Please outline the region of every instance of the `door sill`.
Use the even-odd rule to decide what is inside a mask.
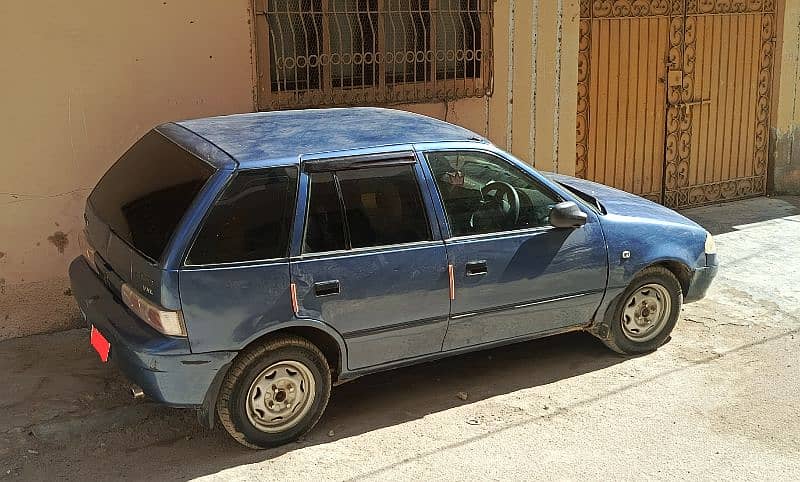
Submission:
[[[502,339],[489,342],[450,349],[416,357],[399,360],[354,370],[343,371],[339,376],[334,386],[351,381],[362,376],[374,373],[396,369],[471,352],[489,349],[511,344],[518,343],[560,334],[585,330],[590,324],[582,323],[554,329],[537,332],[521,336]]]

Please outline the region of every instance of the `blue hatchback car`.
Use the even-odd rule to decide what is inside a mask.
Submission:
[[[421,115],[379,108],[348,108],[246,114],[162,124],[145,135],[110,168],[92,192],[86,205],[84,254],[70,265],[72,290],[91,329],[91,341],[103,360],[112,359],[135,385],[133,389],[170,406],[199,408],[200,420],[212,427],[217,419],[238,442],[257,449],[290,442],[314,426],[325,410],[332,385],[365,374],[470,351],[575,330],[589,331],[617,353],[647,353],[664,343],[677,321],[682,303],[702,299],[718,269],[713,238],[700,226],[669,209],[615,189],[567,176],[542,174],[468,130]]]

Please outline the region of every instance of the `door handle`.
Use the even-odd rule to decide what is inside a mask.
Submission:
[[[314,284],[314,290],[315,296],[320,297],[336,295],[340,294],[340,284],[339,280],[332,280],[328,281],[318,282]]]
[[[484,275],[488,273],[488,269],[486,260],[479,260],[466,263],[466,276],[473,276]]]
[[[674,104],[675,108],[680,108],[684,110],[684,112],[693,106],[699,106],[711,104],[712,100],[710,99],[703,99],[705,100],[700,100]]]

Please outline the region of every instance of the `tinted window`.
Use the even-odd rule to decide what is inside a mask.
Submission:
[[[297,181],[297,169],[288,167],[239,172],[210,212],[191,250],[187,263],[196,265],[260,260],[287,257],[291,225],[294,211]]]
[[[310,185],[309,200],[304,247],[303,252],[310,253],[332,251],[346,249],[344,226],[340,201],[337,192],[333,174],[329,172],[310,174]]]
[[[399,244],[431,239],[429,227],[413,167],[409,165],[363,169],[337,172],[345,205],[351,244],[353,248]]]
[[[428,160],[441,196],[453,236],[488,233],[549,225],[549,211],[559,201],[556,196],[518,168],[506,161],[489,154],[474,152],[448,152],[427,153]]]
[[[125,153],[102,178],[90,196],[89,203],[98,217],[112,229],[114,233],[145,255],[154,260],[160,259],[175,228],[194,199],[213,172],[213,168],[156,132],[152,130]]]

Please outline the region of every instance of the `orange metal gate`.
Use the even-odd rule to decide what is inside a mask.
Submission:
[[[674,208],[765,194],[769,112],[775,33],[775,0],[581,0],[577,142],[577,175],[653,199]]]

